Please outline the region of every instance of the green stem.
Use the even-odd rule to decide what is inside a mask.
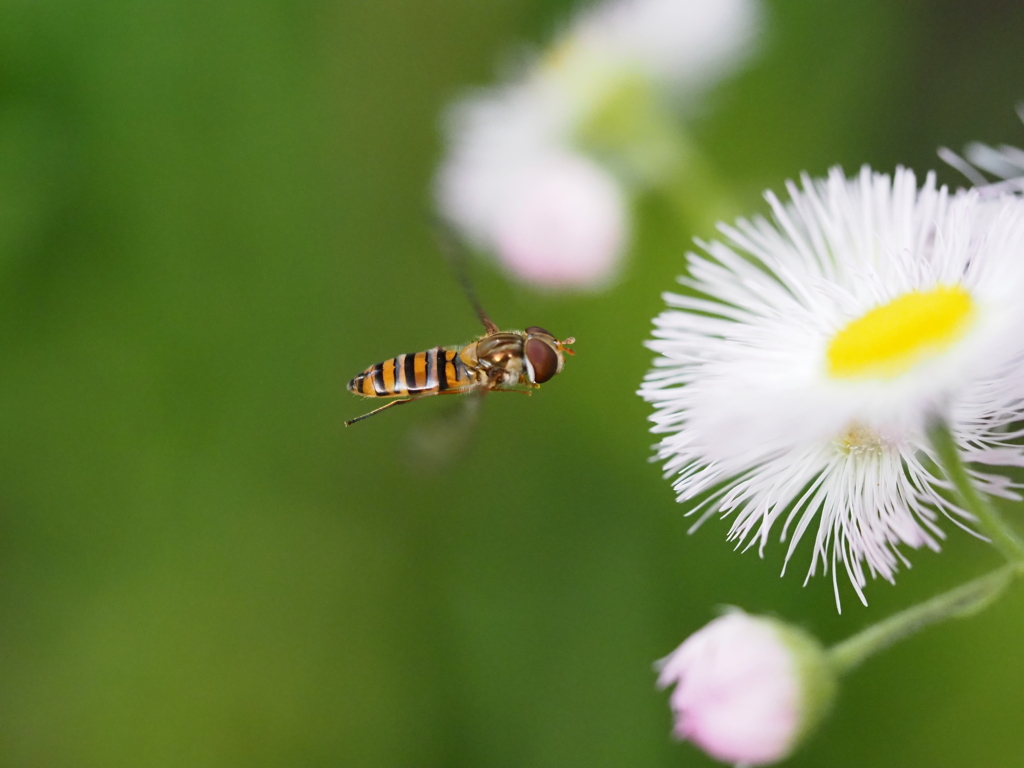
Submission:
[[[1013,577],[1024,574],[1024,541],[1003,519],[995,507],[976,489],[960,457],[954,438],[945,422],[937,421],[928,432],[941,467],[961,497],[965,508],[977,518],[979,529],[986,534],[1010,563],[1000,569],[903,611],[868,628],[829,649],[827,653],[833,668],[839,673],[845,673],[869,657],[892,644],[911,635],[928,626],[946,619],[967,616],[983,609],[1000,594]]]
[[[1024,563],[1024,542],[1020,537],[1005,521],[994,506],[982,495],[978,492],[971,480],[961,459],[954,439],[945,421],[938,420],[929,431],[931,441],[938,455],[940,464],[945,473],[961,496],[967,510],[977,518],[979,528],[1010,563]]]
[[[682,223],[688,243],[694,233],[712,234],[717,221],[734,219],[741,210],[732,197],[729,187],[718,175],[714,166],[691,141],[674,108],[667,103],[661,88],[647,77],[623,77],[614,87],[610,87],[603,99],[576,129],[575,140],[578,145],[610,166],[635,190],[651,190],[665,197]]]
[[[827,652],[830,661],[837,673],[845,673],[858,665],[867,658],[894,643],[909,636],[930,625],[949,618],[960,618],[981,610],[997,597],[1014,576],[1024,572],[1024,564],[1014,563],[896,614],[866,629],[830,648]]]

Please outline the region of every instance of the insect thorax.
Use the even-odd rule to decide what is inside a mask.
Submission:
[[[481,381],[491,381],[493,386],[505,388],[514,386],[519,383],[524,367],[523,347],[525,339],[519,333],[501,332],[484,337],[468,345],[461,351],[460,355],[467,368],[476,372]]]

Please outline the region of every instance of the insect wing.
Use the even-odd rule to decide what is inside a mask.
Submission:
[[[406,452],[407,461],[414,467],[426,472],[439,471],[456,462],[467,453],[475,437],[484,399],[487,393],[487,388],[479,388],[468,393],[450,406],[411,427]]]
[[[467,250],[456,235],[445,225],[439,220],[436,224],[440,248],[465,295],[485,328],[486,336],[499,332],[498,328],[485,311],[478,299],[468,271]]]

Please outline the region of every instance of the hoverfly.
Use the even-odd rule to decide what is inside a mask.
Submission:
[[[485,328],[484,335],[461,347],[437,347],[423,352],[404,354],[371,366],[352,379],[346,386],[351,393],[372,398],[398,398],[368,413],[345,422],[348,426],[392,407],[435,395],[477,392],[482,395],[490,391],[531,391],[550,379],[562,370],[565,354],[575,354],[570,347],[576,340],[571,337],[560,341],[542,327],[530,326],[524,331],[500,331],[470,294],[470,298]]]

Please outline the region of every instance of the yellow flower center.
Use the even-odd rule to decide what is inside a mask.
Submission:
[[[578,51],[579,45],[574,36],[566,35],[560,40],[547,50],[541,60],[541,66],[556,70],[563,69],[565,66]]]
[[[971,295],[961,286],[940,286],[928,291],[913,291],[906,293],[850,322],[834,336],[827,350],[827,373],[836,378],[894,378],[905,373],[922,361],[943,352],[964,335],[973,321],[975,309]]]
[[[848,429],[834,441],[834,445],[839,452],[848,456],[878,456],[883,452],[884,446],[883,440],[876,432],[862,425],[854,423]]]

